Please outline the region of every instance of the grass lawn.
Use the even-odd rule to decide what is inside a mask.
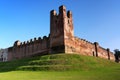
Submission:
[[[0,80],[120,80],[120,71],[111,71],[113,72],[109,71],[66,71],[62,72],[58,71],[60,72],[56,71],[58,72],[52,71],[47,71],[49,72],[45,71],[11,71],[13,72],[8,72],[0,73]]]
[[[62,54],[58,54],[56,55],[52,55],[40,56],[31,58],[27,58],[19,60],[16,60],[8,62],[1,62],[0,65],[0,80],[120,80],[120,64],[109,60],[94,57],[78,55]]]

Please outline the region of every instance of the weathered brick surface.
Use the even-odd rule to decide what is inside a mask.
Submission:
[[[20,41],[16,41],[13,46],[13,47],[8,48],[8,60],[19,59],[24,57],[28,57],[36,55],[43,55],[49,53],[63,53],[63,52],[71,54],[79,54],[83,55],[94,56],[103,58],[107,59],[114,60],[114,56],[112,52],[111,53],[109,49],[105,49],[100,46],[97,42],[93,43],[90,42],[83,39],[78,38],[74,36],[74,29],[73,25],[72,12],[70,11],[66,11],[66,10],[65,6],[60,6],[59,9],[59,14],[54,10],[53,9],[50,13],[50,33],[49,37],[44,36],[42,40],[40,37],[37,40],[35,37],[33,41],[32,39],[29,41],[21,43]]]
[[[8,60],[19,59],[24,57],[28,57],[36,55],[42,55],[49,52],[49,38],[47,37],[43,37],[43,39],[38,38],[36,41],[36,37],[33,42],[31,39],[29,43],[29,41],[22,43],[19,45],[16,44],[20,42],[20,41],[15,42],[15,45],[13,47],[9,48],[9,49],[8,53],[9,51],[8,55]]]
[[[66,45],[66,53],[75,53],[84,55],[93,56],[99,57],[112,60],[115,60],[114,55],[114,54],[106,49],[105,49],[100,46],[99,45],[98,43],[96,47],[95,44],[96,43],[92,43],[87,41],[83,39],[81,39],[74,37],[74,39],[73,40],[65,39]]]

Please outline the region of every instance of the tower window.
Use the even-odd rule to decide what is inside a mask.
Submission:
[[[55,20],[55,24],[57,24],[57,20]]]
[[[93,56],[95,56],[94,50],[93,52]]]
[[[68,19],[68,25],[70,23]]]

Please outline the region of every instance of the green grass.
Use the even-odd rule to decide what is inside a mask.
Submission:
[[[57,54],[53,55],[48,55],[35,57],[31,58],[27,58],[19,60],[15,60],[10,62],[1,62],[0,65],[0,80],[120,80],[120,64],[116,63],[115,62],[104,59],[93,57],[88,56],[84,56],[73,54]]]
[[[58,72],[53,71],[55,72],[49,71],[12,71],[14,72],[10,72],[0,73],[0,80],[120,80],[119,73],[119,71],[113,71],[115,72],[107,71],[77,71],[79,72],[75,71],[68,71],[62,72],[58,71],[60,72],[56,71]]]

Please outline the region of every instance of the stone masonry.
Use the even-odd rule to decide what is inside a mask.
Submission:
[[[54,10],[53,9],[50,13],[50,33],[48,37],[44,36],[43,38],[39,37],[39,38],[30,39],[29,41],[23,42],[18,41],[20,40],[15,41],[15,42],[12,47],[9,47],[8,50],[7,60],[10,61],[10,60],[19,59],[26,57],[36,56],[39,55],[43,55],[59,53],[76,54],[92,56],[103,58],[110,60],[115,60],[114,55],[109,49],[105,49],[100,46],[98,42],[91,43],[91,42],[84,40],[86,39],[81,39],[77,37],[74,36],[74,29],[73,25],[72,12],[70,11],[66,11],[66,7],[64,6],[60,6],[59,9],[59,14]]]

